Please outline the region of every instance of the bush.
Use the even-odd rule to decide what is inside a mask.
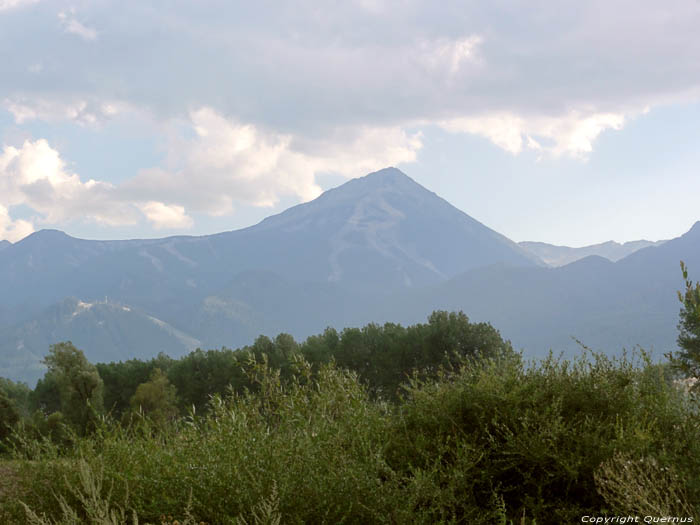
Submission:
[[[468,363],[455,373],[431,382],[416,382],[408,389],[387,453],[388,465],[420,485],[424,498],[414,504],[419,508],[432,509],[436,520],[449,516],[473,522],[468,509],[477,509],[493,498],[502,498],[511,520],[526,514],[541,523],[575,523],[584,514],[602,514],[610,507],[597,490],[595,472],[621,450],[634,457],[648,457],[675,468],[678,486],[685,492],[697,512],[700,501],[700,428],[697,415],[680,401],[677,390],[665,380],[661,368],[648,362],[635,362],[625,357],[615,361],[599,354],[571,363],[550,357],[543,362],[526,366],[520,358]]]
[[[613,359],[591,354],[572,363],[551,357],[542,362],[525,364],[519,355],[507,354],[487,359],[465,359],[458,366],[436,370],[434,379],[417,373],[396,404],[374,399],[356,374],[329,363],[317,369],[297,356],[292,358],[288,381],[262,358],[245,365],[251,390],[213,397],[205,415],[192,415],[159,428],[123,427],[104,420],[93,435],[76,439],[73,450],[64,458],[48,445],[33,452],[42,461],[22,461],[23,500],[33,512],[59,519],[69,507],[85,520],[90,512],[74,487],[85,487],[85,469],[100,474],[101,487],[90,506],[127,513],[135,511],[139,520],[157,523],[160,515],[196,518],[209,523],[398,523],[541,524],[578,522],[581,516],[639,509],[667,512],[669,501],[653,489],[653,479],[665,480],[682,503],[674,511],[699,513],[700,505],[700,424],[697,410],[665,377],[663,368],[642,357]],[[26,517],[14,514],[15,522]]]

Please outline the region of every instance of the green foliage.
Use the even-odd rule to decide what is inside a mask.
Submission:
[[[636,458],[624,452],[616,452],[613,457],[601,464],[595,475],[595,479],[598,491],[613,510],[621,515],[660,516],[693,516],[693,510],[689,503],[683,480],[675,473],[673,468],[661,466],[654,457]]]
[[[174,420],[178,414],[176,389],[169,381],[166,375],[159,368],[155,368],[152,373],[148,381],[138,386],[135,393],[131,398],[130,403],[132,410],[143,414],[157,425],[161,426],[170,421]]]
[[[69,341],[52,345],[43,362],[48,368],[46,376],[50,376],[58,388],[60,398],[61,410],[66,418],[78,433],[85,433],[94,425],[97,415],[102,410],[103,398],[103,383],[95,366],[89,363],[82,351],[76,348]]]
[[[130,400],[140,384],[147,382],[152,372],[156,367],[153,360],[145,362],[135,359],[124,362],[114,363],[97,363],[96,367],[104,385],[104,395],[103,402],[106,410],[118,417],[130,410]],[[167,369],[160,366],[161,370],[167,371]]]
[[[688,279],[688,273],[685,264],[681,261],[681,267],[683,278],[685,282],[685,290],[677,294],[683,306],[680,313],[678,344],[681,350],[675,357],[675,364],[689,377],[700,378],[700,282],[694,282]]]
[[[470,323],[468,317],[462,312],[434,311],[426,324],[418,324],[407,327],[391,323],[382,326],[370,324],[361,329],[348,327],[339,334],[334,329],[328,329],[320,336],[310,337],[300,348],[301,353],[312,362],[327,362],[333,359],[339,366],[355,371],[373,394],[383,395],[391,399],[396,399],[400,386],[416,371],[424,377],[434,377],[438,369],[451,366],[463,359],[486,359],[506,355],[512,352],[511,343],[503,341],[497,330],[487,323]]]
[[[0,452],[6,447],[6,442],[12,433],[14,428],[20,420],[20,414],[13,400],[6,394],[4,390],[0,390]]]
[[[238,516],[235,521],[235,525],[281,525],[281,515],[279,512],[279,498],[277,492],[276,484],[273,484],[270,496],[260,501],[252,510],[252,520],[248,521],[242,516]]]
[[[91,504],[94,508],[117,509],[133,509],[141,521],[154,522],[162,515],[193,516],[210,523],[420,523],[518,524],[575,523],[585,514],[597,515],[629,509],[666,510],[697,516],[700,509],[700,419],[696,405],[680,402],[681,394],[666,380],[664,369],[642,357],[611,359],[596,354],[570,362],[551,357],[540,363],[526,364],[515,354],[481,360],[465,359],[430,376],[417,374],[395,404],[373,397],[358,375],[330,363],[316,367],[299,356],[292,356],[288,378],[268,364],[265,355],[258,361],[251,354],[243,365],[252,389],[212,397],[208,411],[169,423],[165,432],[139,432],[108,424],[76,442],[73,453],[63,459],[46,446],[43,460],[22,463],[22,499],[35,513],[58,518],[65,514],[61,501],[85,519],[86,507],[73,488],[85,486],[81,473],[86,467],[102,476],[100,495]],[[663,483],[681,503],[674,504],[654,481]],[[45,497],[50,486],[57,497]]]
[[[21,416],[26,417],[31,413],[30,404],[30,398],[32,391],[25,383],[17,382],[4,378],[0,377],[0,392],[4,392],[7,397],[12,400],[18,412]]]
[[[235,385],[241,388],[248,384],[242,366],[244,359],[243,354],[229,349],[213,350],[205,351],[197,349],[181,359],[173,363],[167,373],[170,381],[177,389],[181,408],[187,410],[194,406],[196,411],[201,412],[207,407],[211,395],[224,393],[229,385]]]
[[[663,464],[674,466],[683,487],[698,512],[700,501],[700,444],[700,423],[697,414],[679,402],[679,393],[665,381],[661,370],[649,363],[610,359],[596,354],[591,359],[580,359],[573,363],[550,358],[536,365],[525,366],[518,358],[468,364],[455,374],[428,383],[416,382],[409,390],[387,452],[388,465],[420,484],[422,499],[413,504],[431,509],[435,521],[456,517],[469,521],[477,518],[480,502],[491,500],[494,494],[503,499],[512,520],[525,513],[541,523],[574,523],[585,513],[604,513],[607,502],[596,492],[595,471],[620,450],[638,457],[653,457]]]
[[[264,359],[286,379],[292,374],[293,362],[296,356],[303,355],[317,370],[320,365],[334,361],[343,368],[355,371],[373,396],[382,396],[396,401],[400,384],[417,371],[425,377],[432,377],[441,366],[451,366],[462,358],[478,359],[492,357],[512,352],[510,344],[503,341],[497,330],[485,323],[471,323],[465,314],[437,311],[430,316],[427,324],[418,324],[407,327],[391,323],[382,326],[370,324],[362,328],[346,328],[340,333],[330,327],[321,335],[309,337],[305,342],[297,343],[290,334],[280,334],[273,339],[265,336],[258,337],[252,345],[236,350],[226,349],[205,351],[198,349],[179,360],[172,360],[161,354],[157,359],[146,362],[137,360],[97,365],[97,369],[104,382],[104,405],[117,419],[130,410],[130,400],[139,385],[147,381],[155,368],[160,368],[176,388],[180,413],[184,414],[193,407],[197,413],[206,410],[211,396],[224,393],[230,385],[238,393],[258,387],[249,381],[245,371],[245,364],[251,355],[258,361]],[[50,404],[58,388],[49,374],[37,387],[34,406],[48,413],[61,408]]]
[[[578,522],[583,514],[633,513],[694,515],[700,513],[700,412],[697,399],[678,390],[668,364],[655,364],[643,353],[613,359],[588,351],[572,363],[552,356],[538,363],[525,363],[489,324],[472,324],[463,313],[435,312],[426,323],[407,327],[390,323],[336,331],[330,328],[298,345],[287,333],[272,339],[262,336],[242,350],[196,351],[176,362],[162,355],[147,363],[131,361],[94,367],[69,343],[53,346],[47,360],[50,370],[30,398],[40,410],[17,424],[11,440],[19,481],[15,488],[27,508],[0,495],[0,517],[9,522],[58,523],[173,523],[178,515],[184,523],[246,524],[281,523],[452,523],[520,525]],[[116,411],[139,410],[139,424],[122,425],[93,409],[88,418],[92,432],[82,432],[75,408],[99,406],[100,381],[96,370],[104,371],[108,386],[126,391],[107,393]],[[47,411],[51,391],[60,396],[60,410]],[[181,410],[189,408],[189,416],[176,418],[177,392]]]
[[[123,505],[116,504],[111,501],[111,488],[107,491],[103,486],[103,471],[94,472],[92,468],[84,460],[78,460],[76,467],[80,484],[68,486],[70,499],[62,494],[57,495],[56,499],[60,512],[61,518],[57,519],[37,514],[24,503],[20,503],[25,511],[28,525],[76,525],[87,522],[96,525],[126,525],[129,521],[134,525],[138,525],[138,519],[135,512],[129,513],[124,509],[128,504],[127,500]],[[130,513],[131,520],[127,519]],[[77,501],[77,505],[71,501]]]
[[[39,411],[45,414],[49,414],[61,410],[61,396],[59,383],[57,374],[48,373],[41,379],[39,379],[35,388],[30,395],[30,405],[32,412]]]

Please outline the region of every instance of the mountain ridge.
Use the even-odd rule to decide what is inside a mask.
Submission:
[[[531,252],[549,266],[556,267],[562,266],[591,255],[598,255],[615,262],[641,249],[664,244],[665,240],[656,241],[639,240],[622,243],[611,241],[580,247],[572,247],[533,241],[520,241],[518,245]]]
[[[333,326],[339,329],[374,322],[421,323],[432,310],[462,310],[473,320],[490,322],[518,348],[525,348],[530,356],[543,355],[550,349],[570,355],[576,348],[574,337],[593,347],[615,354],[624,345],[644,344],[665,351],[674,348],[679,304],[674,292],[682,286],[678,264],[681,259],[700,272],[700,221],[681,237],[638,250],[614,263],[596,253],[556,268],[545,266],[521,247],[457,209],[398,170],[387,169],[352,180],[307,203],[301,204],[246,228],[211,235],[106,241],[79,240],[57,231],[42,231],[0,250],[0,375],[33,382],[41,373],[40,358],[57,339],[73,339],[93,362],[146,357],[159,350],[180,356],[195,344],[209,348],[245,346],[261,334],[272,336],[285,331],[299,340]]]
[[[281,328],[299,337],[333,323],[352,323],[363,318],[364,305],[397,291],[437,284],[471,268],[494,264],[535,266],[542,263],[512,241],[465,214],[394,167],[351,180],[309,202],[298,205],[246,228],[204,236],[174,236],[162,238],[109,241],[77,239],[57,230],[42,230],[0,251],[0,339],[4,338],[0,356],[16,353],[16,342],[26,323],[38,322],[49,332],[70,334],[52,329],[53,310],[70,296],[86,303],[97,303],[105,297],[159,320],[211,346],[246,344],[256,331],[269,332]],[[93,340],[83,339],[85,345],[113,347],[96,331]],[[104,307],[100,311],[119,326],[122,313]],[[29,354],[40,354],[47,350],[37,345]],[[278,282],[277,289],[270,289],[269,282]],[[50,339],[35,337],[42,345]],[[256,279],[245,272],[258,272]]]

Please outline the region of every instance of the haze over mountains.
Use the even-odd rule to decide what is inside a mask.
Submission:
[[[540,355],[549,349],[569,351],[575,347],[572,336],[610,352],[637,344],[666,351],[674,347],[678,306],[675,292],[680,286],[679,259],[700,273],[700,227],[697,223],[684,237],[639,250],[615,263],[596,255],[559,268],[549,268],[536,255],[465,214],[392,167],[331,189],[313,201],[296,206],[248,228],[209,236],[120,241],[92,241],[76,239],[54,230],[40,231],[14,244],[0,243],[0,375],[33,382],[44,373],[39,362],[51,343],[71,339],[93,362],[151,357],[162,351],[176,358],[198,346],[205,348],[236,347],[251,343],[259,334],[274,335],[285,331],[300,339],[330,326],[341,327],[375,321],[411,322],[423,320],[434,309],[464,310],[472,319],[489,321],[528,355]]]
[[[581,247],[573,247],[552,245],[547,243],[526,241],[517,243],[522,247],[535,255],[547,265],[555,267],[562,266],[592,255],[600,256],[615,262],[643,248],[663,244],[664,240],[656,241],[639,240],[622,243],[618,243],[614,241],[608,241],[603,243]]]

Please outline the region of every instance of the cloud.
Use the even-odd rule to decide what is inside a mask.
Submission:
[[[700,100],[700,36],[700,5],[694,0],[679,0],[672,11],[653,0],[547,4],[534,7],[526,1],[468,5],[450,0],[438,3],[418,0],[354,0],[332,8],[320,1],[306,0],[292,6],[261,2],[243,10],[237,2],[191,5],[183,2],[164,11],[138,3],[108,1],[82,4],[79,17],[74,8],[62,8],[58,28],[46,27],[46,16],[55,17],[55,7],[45,3],[36,7],[37,15],[23,19],[21,32],[12,30],[17,21],[0,18],[0,30],[6,46],[15,50],[0,84],[0,99],[11,101],[10,108],[18,123],[58,118],[86,124],[106,118],[99,108],[103,101],[118,101],[158,117],[163,123],[188,118],[194,108],[207,107],[219,115],[297,140],[343,129],[405,129],[418,124],[450,123],[445,128],[481,134],[512,153],[542,144],[542,154],[584,156],[604,129],[616,129],[645,108],[677,101]],[[66,31],[91,41],[93,46],[77,46],[63,35]],[[42,64],[41,74],[27,74],[27,64]],[[41,54],[33,43],[40,33]],[[1,5],[20,5],[18,1],[5,0]],[[273,8],[278,16],[267,16]]]
[[[37,3],[40,0],[0,0],[0,12],[3,11],[21,7]]]
[[[429,67],[437,69],[445,69],[450,75],[454,75],[458,73],[465,63],[474,63],[478,64],[481,60],[478,54],[478,49],[483,40],[482,36],[476,35],[455,39],[443,39],[421,42],[420,45],[423,54],[422,59]]]
[[[58,152],[44,139],[25,141],[21,147],[5,146],[0,156],[0,234],[16,239],[38,225],[53,225],[78,220],[113,226],[136,225],[144,218],[156,229],[187,229],[195,226],[190,211],[217,216],[231,214],[238,204],[266,207],[275,206],[284,196],[307,202],[322,193],[315,179],[318,174],[331,172],[349,177],[356,177],[386,166],[413,161],[422,145],[420,134],[409,134],[398,128],[377,128],[339,129],[327,137],[312,139],[272,131],[226,118],[210,108],[201,108],[191,113],[187,122],[173,121],[170,126],[185,133],[174,133],[169,146],[167,168],[159,167],[148,169],[118,185],[91,179],[83,182],[77,173],[72,173]],[[13,221],[9,209],[22,204],[36,213],[30,221]]]
[[[20,148],[6,146],[0,155],[0,207],[4,210],[6,229],[10,227],[16,232],[26,230],[38,224],[54,224],[76,219],[88,220],[112,226],[137,223],[138,213],[130,204],[119,199],[115,188],[112,184],[91,179],[83,183],[77,174],[71,173],[57,151],[50,146],[46,140],[40,139],[36,141],[25,141]],[[32,209],[37,215],[30,221],[11,222],[8,211],[12,206],[24,205]]]
[[[187,229],[193,227],[193,220],[185,212],[184,207],[175,205],[167,205],[161,202],[153,201],[149,201],[138,206],[146,217],[156,229]]]
[[[58,17],[66,33],[73,34],[78,36],[87,41],[92,41],[96,40],[98,35],[97,31],[84,25],[75,18],[76,11],[74,7],[68,10],[59,12]]]
[[[53,123],[64,121],[70,121],[83,126],[94,126],[99,125],[116,116],[133,110],[126,103],[115,101],[96,101],[84,99],[64,100],[58,99],[18,97],[4,99],[2,106],[13,116],[15,123],[20,124],[36,120]]]
[[[311,0],[288,5],[263,1],[242,9],[239,2],[178,4],[165,9],[111,0],[81,4],[80,17],[64,3],[59,27],[47,27],[48,16],[55,20],[55,4],[41,3],[21,23],[0,17],[0,31],[8,48],[15,50],[7,65],[0,98],[15,101],[14,114],[20,120],[51,118],[56,112],[36,110],[30,100],[48,100],[65,109],[63,118],[75,121],[74,113],[84,115],[83,121],[102,118],[93,106],[118,99],[165,122],[188,118],[193,108],[207,107],[219,115],[297,139],[335,133],[336,129],[407,129],[419,123],[462,122],[449,127],[475,130],[511,151],[521,151],[543,139],[555,140],[557,147],[543,147],[543,154],[582,156],[603,129],[614,129],[647,107],[679,101],[700,100],[700,35],[700,5],[694,0],[678,0],[672,10],[652,0],[543,3],[536,6],[522,0],[505,3],[432,2],[416,0],[357,0],[334,6]],[[92,41],[92,46],[78,46],[64,35],[68,31]],[[27,73],[27,64],[43,63],[41,75]],[[89,105],[83,110],[75,107],[81,100]]]
[[[485,115],[477,117],[452,119],[442,122],[441,126],[447,131],[469,133],[483,136],[506,151],[517,155],[525,148],[535,150],[556,157],[564,155],[584,159],[593,149],[593,143],[605,129],[620,130],[627,118],[622,114],[571,111],[565,115],[552,117],[538,116],[522,117],[515,114],[504,113]],[[542,143],[549,144],[544,147]]]
[[[31,227],[80,219],[118,226],[149,221],[155,228],[190,228],[198,213],[219,216],[232,213],[240,204],[270,207],[287,200],[309,200],[319,194],[318,174],[334,173],[350,178],[390,165],[413,162],[422,146],[421,127],[437,125],[451,132],[480,135],[514,156],[529,150],[541,156],[587,158],[604,132],[617,130],[649,108],[668,103],[700,100],[700,4],[694,0],[677,0],[673,9],[652,0],[533,3],[520,0],[487,3],[435,2],[416,0],[356,0],[335,5],[312,0],[295,3],[179,2],[163,10],[142,2],[84,2],[78,12],[63,0],[54,3],[23,0],[0,0],[0,29],[0,44],[11,51],[3,64],[0,100],[23,136],[41,129],[41,123],[72,123],[98,132],[103,124],[126,112],[139,115],[124,128],[146,120],[151,128],[162,131],[166,161],[133,174],[124,174],[119,184],[79,177],[46,140],[33,140],[0,151],[0,234],[15,236]],[[37,215],[23,221],[12,218],[14,206],[27,206]]]
[[[195,137],[172,139],[169,150],[170,163],[177,167],[168,170],[160,168],[146,170],[123,185],[120,190],[134,198],[145,196],[157,200],[164,197],[189,209],[215,216],[227,215],[234,210],[236,202],[264,207],[275,206],[285,195],[307,202],[322,192],[315,180],[316,174],[330,172],[350,177],[356,177],[386,166],[414,161],[422,143],[419,134],[410,135],[398,128],[365,128],[339,129],[322,138],[307,138],[284,134],[228,119],[210,108],[204,107],[192,112],[188,120]]]
[[[15,242],[22,239],[33,232],[34,228],[31,222],[24,220],[12,220],[8,210],[5,206],[0,205],[0,240],[8,240],[11,242]]]

